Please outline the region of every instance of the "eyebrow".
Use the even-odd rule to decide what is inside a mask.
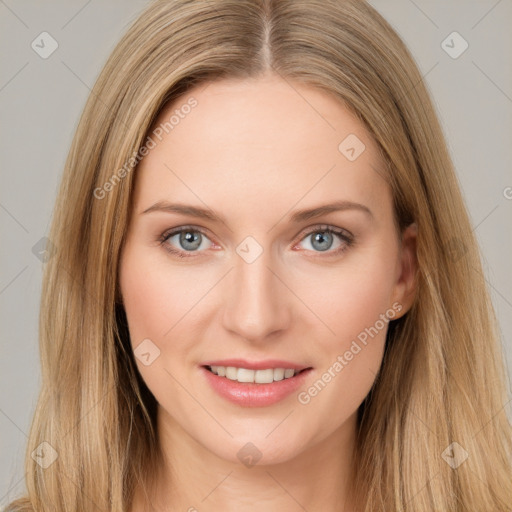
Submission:
[[[369,208],[362,204],[350,201],[342,200],[308,209],[297,210],[289,216],[289,221],[293,223],[299,223],[327,214],[338,211],[354,210],[363,212],[373,219],[373,214]],[[153,212],[161,212],[182,214],[217,222],[226,223],[224,217],[216,213],[212,210],[185,204],[177,203],[171,203],[167,201],[159,201],[148,208],[144,210],[141,214]]]

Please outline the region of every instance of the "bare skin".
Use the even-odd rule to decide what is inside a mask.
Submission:
[[[394,221],[391,191],[382,174],[378,150],[362,124],[336,99],[312,87],[269,76],[248,80],[225,80],[198,87],[163,110],[155,125],[168,120],[173,111],[193,96],[199,102],[146,156],[136,171],[133,212],[121,258],[120,284],[134,350],[146,338],[161,352],[149,366],[137,361],[140,373],[159,403],[158,436],[166,460],[149,503],[138,488],[132,511],[191,511],[356,511],[357,504],[349,492],[357,410],[372,386],[382,360],[388,322],[382,322],[383,314],[399,318],[410,308],[414,295],[415,225],[406,229],[401,242]],[[246,407],[232,403],[216,393],[204,378],[204,361],[235,357],[255,361],[277,358],[312,367],[300,396],[296,392],[270,406]],[[217,212],[225,222],[158,210],[144,211],[160,201],[188,204]],[[289,220],[293,212],[335,202],[345,201],[344,209],[297,222]],[[250,235],[263,251],[250,264],[235,250]],[[181,242],[179,233],[162,239],[172,228],[186,227],[202,241],[196,250]],[[247,468],[237,454],[248,442],[256,447],[262,459]],[[348,154],[353,161],[338,146],[351,133],[366,146]],[[321,378],[326,385],[314,395],[307,390]],[[372,336],[362,345],[361,333],[373,326]],[[329,226],[343,235],[324,233]],[[190,256],[181,258],[166,247]],[[340,354],[346,364],[335,366]]]

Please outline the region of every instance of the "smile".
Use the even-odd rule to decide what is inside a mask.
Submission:
[[[224,377],[228,379],[242,383],[247,383],[266,384],[291,378],[300,372],[300,370],[280,368],[274,368],[255,370],[254,369],[240,368],[229,366],[206,366],[210,371],[220,377]]]
[[[205,365],[200,367],[201,372],[210,388],[220,397],[241,407],[263,407],[275,404],[283,400],[299,390],[299,388],[304,387],[307,376],[314,370],[310,367],[301,369],[281,368],[253,369],[231,366]]]

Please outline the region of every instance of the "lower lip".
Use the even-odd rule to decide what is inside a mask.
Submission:
[[[236,404],[245,407],[262,407],[274,404],[282,400],[291,394],[304,384],[305,379],[312,369],[308,369],[301,372],[293,377],[266,384],[246,383],[241,383],[224,377],[220,377],[204,367],[200,367],[210,385],[219,395]]]

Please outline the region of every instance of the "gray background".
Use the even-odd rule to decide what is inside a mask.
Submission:
[[[0,507],[24,490],[23,456],[40,380],[37,327],[43,264],[31,250],[47,232],[58,183],[77,122],[90,90],[107,57],[122,34],[146,4],[148,0],[65,0],[36,3],[26,0],[0,0],[1,73],[0,78],[0,97],[2,173],[0,179],[0,310],[1,340],[0,387]],[[503,343],[508,365],[512,369],[512,187],[511,157],[512,111],[512,0],[437,0],[375,0],[370,1],[398,31],[415,57],[434,99],[449,145],[481,248],[487,279],[500,323]],[[30,45],[45,30],[58,42],[58,49],[46,59],[41,58]],[[468,49],[455,60],[440,45],[455,30],[469,43]],[[447,40],[457,50],[460,42]]]

